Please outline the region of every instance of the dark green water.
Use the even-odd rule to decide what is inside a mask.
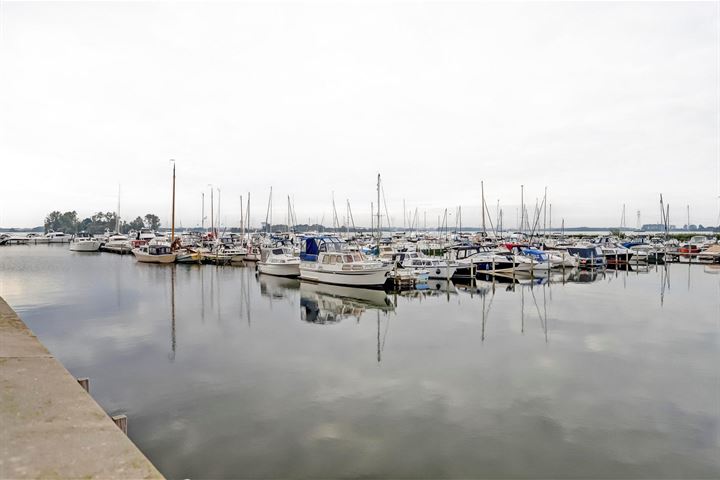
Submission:
[[[430,292],[392,295],[382,292],[323,286],[255,275],[254,268],[138,265],[131,256],[71,253],[66,246],[22,246],[0,248],[0,293],[74,376],[90,376],[92,396],[110,413],[127,413],[131,438],[167,477],[178,478],[392,477],[397,478],[720,478],[720,271],[701,266],[676,265],[633,272],[607,271],[596,276],[569,274],[549,284],[519,285],[479,283],[476,289],[433,282]]]

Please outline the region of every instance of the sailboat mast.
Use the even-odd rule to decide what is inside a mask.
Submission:
[[[379,248],[381,237],[381,225],[380,202],[380,192],[381,178],[378,172],[377,183],[377,218],[378,240],[378,248]]]
[[[120,213],[120,203],[121,191],[121,187],[119,184],[118,189],[118,205],[116,219],[116,226],[117,234],[121,234]]]
[[[214,189],[211,185],[211,192],[210,190],[211,196],[211,206],[210,204],[211,210],[211,233],[214,237],[215,233],[214,222],[214,196],[213,191]]]
[[[251,195],[249,191],[248,193],[246,218],[247,228],[249,230],[251,225],[250,210],[250,197]]]
[[[172,191],[172,209],[171,232],[171,243],[174,242],[175,236],[175,196],[176,174],[176,168],[175,161],[171,160],[173,163],[173,168]]]
[[[201,227],[202,233],[204,233],[205,209],[204,192],[202,192],[201,195],[202,202],[201,215]]]
[[[484,187],[484,183],[485,182],[481,181],[481,199],[482,221],[482,233],[484,237],[486,234],[485,211],[485,206]]]
[[[524,223],[524,187],[525,186],[521,185],[521,196],[520,217],[520,231],[522,234]]]
[[[244,238],[244,218],[243,201],[243,197],[244,196],[240,195],[240,226],[241,232]]]

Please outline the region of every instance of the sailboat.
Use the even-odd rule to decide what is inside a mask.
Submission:
[[[138,262],[147,263],[160,263],[160,264],[175,263],[176,255],[172,250],[171,245],[156,243],[149,243],[133,249],[132,252]],[[174,223],[175,221],[175,165],[174,160],[170,160],[173,162],[172,199],[172,216],[171,239],[171,244],[175,241]]]

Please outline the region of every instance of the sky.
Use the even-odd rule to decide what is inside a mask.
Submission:
[[[177,169],[176,222],[185,227],[200,225],[203,193],[208,216],[211,187],[220,210],[220,225],[239,225],[241,196],[250,196],[250,222],[256,226],[266,218],[270,186],[273,190],[273,223],[285,223],[289,195],[299,223],[316,222],[332,225],[333,194],[341,224],[349,200],[355,225],[368,225],[379,172],[388,212],[393,226],[403,226],[403,201],[410,216],[417,210],[418,225],[434,227],[446,208],[451,226],[461,205],[463,226],[480,224],[481,180],[492,220],[499,202],[506,229],[517,224],[522,185],[530,213],[547,189],[553,226],[618,226],[625,204],[627,224],[660,222],[659,194],[671,207],[671,224],[685,225],[688,205],[692,224],[718,225],[720,216],[720,3],[584,2],[533,3],[431,2],[102,2],[0,2],[0,227],[40,226],[49,211],[76,210],[81,218],[117,208],[120,188],[121,216],[131,218],[153,212],[170,224],[172,159]]]

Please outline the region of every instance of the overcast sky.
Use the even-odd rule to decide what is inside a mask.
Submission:
[[[270,185],[274,192],[274,222],[284,222],[288,195],[293,197],[299,222],[331,220],[333,190],[340,217],[349,198],[356,224],[367,224],[378,171],[381,175],[393,224],[402,225],[403,200],[433,227],[440,211],[463,205],[463,225],[479,224],[481,179],[492,214],[499,198],[508,228],[515,225],[522,183],[531,209],[547,185],[555,225],[619,225],[623,202],[629,226],[635,226],[637,209],[644,224],[659,221],[659,192],[671,205],[671,223],[684,225],[689,203],[692,223],[718,224],[720,183],[719,3],[364,3],[1,3],[0,19],[0,226],[39,226],[50,210],[77,210],[81,217],[116,209],[118,185],[122,185],[122,217],[156,213],[167,224],[171,207],[171,158],[177,159],[177,221],[189,227],[200,223],[201,195],[212,184],[221,190],[221,223],[239,224],[240,196],[251,192],[252,224],[265,220]]]

